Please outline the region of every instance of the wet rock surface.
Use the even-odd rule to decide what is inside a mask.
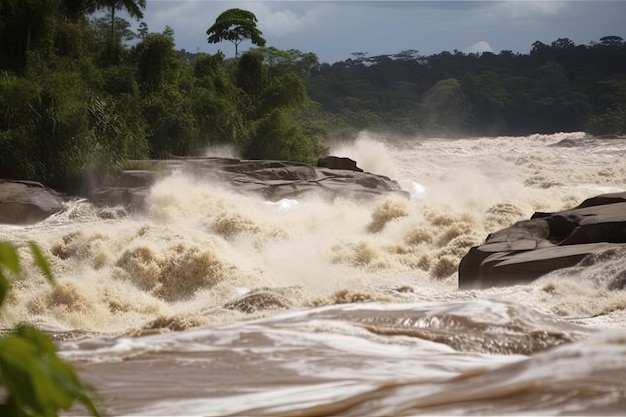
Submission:
[[[227,158],[204,157],[206,158],[185,158],[157,161],[150,161],[153,169],[122,171],[114,187],[100,188],[91,193],[90,199],[97,205],[124,205],[131,208],[141,209],[148,189],[159,177],[175,170],[190,174],[199,179],[228,184],[238,191],[256,193],[271,201],[278,201],[284,198],[294,198],[313,193],[317,193],[332,199],[339,196],[357,198],[386,194],[395,194],[408,197],[397,182],[385,176],[364,172],[357,167],[356,162],[345,158],[328,158],[321,162],[321,166],[312,166],[296,162],[265,160],[242,160]]]
[[[61,210],[63,200],[60,195],[53,190],[43,186],[41,183],[30,181],[6,180],[0,179],[0,223],[7,224],[24,225],[36,223]]]
[[[573,209],[552,213],[535,213],[530,220],[522,221],[489,235],[482,245],[471,248],[467,255],[461,260],[459,267],[459,288],[463,289],[513,285],[528,283],[554,270],[574,266],[590,256],[626,247],[626,192],[599,195],[586,200]]]

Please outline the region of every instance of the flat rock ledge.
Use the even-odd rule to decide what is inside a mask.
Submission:
[[[26,225],[36,223],[59,211],[63,208],[63,199],[58,193],[51,189],[44,186],[40,183],[32,181],[6,180],[0,178],[0,224]]]
[[[626,192],[599,195],[588,199],[573,209],[552,213],[537,212],[529,220],[521,221],[509,227],[489,235],[482,245],[471,248],[459,264],[459,289],[467,289],[526,284],[552,271],[576,265],[591,256],[596,256],[602,253],[626,250]]]
[[[401,188],[397,182],[385,176],[364,172],[350,159],[331,156],[320,160],[316,166],[286,161],[260,160],[245,160],[211,157],[192,157],[140,162],[147,169],[121,171],[114,187],[99,188],[91,193],[90,199],[94,204],[103,206],[122,205],[131,209],[143,209],[151,185],[164,176],[174,171],[180,171],[199,179],[228,184],[234,189],[243,193],[255,193],[270,201],[278,201],[284,198],[297,198],[313,193],[332,199],[340,196],[352,198],[370,198],[377,195],[390,194],[408,198],[409,194]]]

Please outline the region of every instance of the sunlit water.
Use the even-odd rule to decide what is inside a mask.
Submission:
[[[23,276],[14,281],[12,295],[0,318],[2,329],[26,320],[46,329],[57,339],[61,352],[97,390],[109,414],[156,415],[323,415],[508,414],[623,414],[626,404],[626,292],[607,290],[609,281],[626,270],[624,256],[611,257],[591,265],[554,272],[528,285],[482,290],[458,291],[456,267],[470,246],[480,244],[489,233],[531,216],[533,212],[569,209],[592,195],[626,190],[625,140],[590,140],[581,133],[456,140],[430,139],[400,140],[363,134],[355,143],[334,145],[332,154],[354,158],[362,169],[395,178],[412,198],[384,197],[369,201],[307,199],[269,203],[256,196],[238,194],[223,184],[207,183],[175,174],[153,186],[146,214],[131,214],[120,208],[94,208],[84,201],[69,202],[63,212],[29,227],[0,226],[0,238],[22,245],[21,254],[28,259],[25,241],[37,240],[49,258],[59,284],[52,288],[28,261]],[[565,139],[578,146],[552,146]]]

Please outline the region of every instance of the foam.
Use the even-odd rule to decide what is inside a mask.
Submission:
[[[16,243],[24,260],[24,275],[15,282],[9,306],[0,318],[0,326],[6,327],[25,320],[40,323],[50,328],[122,333],[147,327],[161,317],[174,321],[160,327],[171,330],[196,325],[221,323],[276,313],[259,308],[254,314],[222,308],[255,289],[300,288],[299,293],[286,293],[284,304],[296,308],[319,303],[338,303],[348,300],[396,300],[398,293],[392,288],[411,288],[401,296],[404,300],[440,297],[492,297],[510,299],[560,317],[585,317],[614,312],[626,306],[622,293],[608,289],[624,280],[615,260],[605,260],[580,272],[556,273],[522,289],[498,289],[457,293],[456,266],[470,247],[481,243],[488,234],[530,216],[535,211],[553,211],[569,208],[602,190],[622,190],[626,181],[626,161],[592,143],[586,149],[550,146],[564,139],[583,140],[584,134],[570,133],[513,138],[424,139],[402,140],[364,133],[355,142],[333,145],[332,153],[353,158],[365,170],[402,179],[405,189],[414,189],[409,200],[386,196],[358,201],[340,198],[332,202],[313,196],[270,204],[257,196],[237,193],[228,187],[175,173],[161,180],[151,189],[146,214],[128,214],[121,208],[98,209],[81,200],[67,203],[63,211],[36,225],[19,227],[0,226],[0,238]],[[35,235],[57,276],[58,287],[52,288],[31,261],[26,243]],[[611,147],[624,150],[626,146],[615,141]],[[615,263],[615,271],[606,268]]]

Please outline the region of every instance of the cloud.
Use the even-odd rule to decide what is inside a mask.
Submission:
[[[246,9],[254,13],[259,22],[259,28],[265,33],[271,33],[272,36],[281,37],[295,33],[303,32],[308,30],[313,26],[322,22],[329,11],[329,6],[325,3],[308,3],[307,7],[298,7],[290,2],[252,2],[246,5]]]
[[[463,52],[467,54],[476,53],[481,54],[485,52],[494,52],[493,49],[489,43],[485,41],[480,41],[470,46],[463,49]]]
[[[144,14],[150,31],[161,32],[167,24],[174,29],[177,48],[212,53],[221,49],[228,55],[234,54],[234,48],[228,43],[208,44],[206,32],[219,14],[230,8],[241,8],[252,12],[258,17],[258,24],[268,45],[283,49],[297,49],[318,54],[322,62],[333,62],[345,59],[354,51],[369,52],[370,56],[395,53],[402,50],[415,49],[426,55],[463,48],[471,42],[489,39],[489,48],[528,52],[533,42],[537,40],[548,43],[560,37],[568,37],[578,44],[596,40],[605,35],[617,35],[625,37],[623,18],[626,8],[626,1],[564,1],[550,0],[482,1],[358,1],[342,0],[320,1],[265,1],[243,0],[220,1],[196,0],[150,0]],[[244,42],[239,49],[243,51],[252,45]],[[477,44],[463,49],[468,51],[481,46]]]
[[[506,17],[517,19],[524,18],[528,18],[549,17],[558,16],[559,14],[565,6],[565,1],[543,0],[518,0],[516,1],[509,1],[499,2],[494,4],[497,14],[503,15]]]

